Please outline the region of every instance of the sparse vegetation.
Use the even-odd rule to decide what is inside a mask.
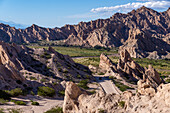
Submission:
[[[130,87],[125,85],[124,84],[119,81],[121,80],[118,81],[115,77],[111,77],[110,75],[109,79],[111,79],[114,83],[122,92],[127,90],[128,89],[134,89]]]
[[[58,95],[64,96],[65,94],[65,90],[62,90],[58,92],[60,94]]]
[[[35,101],[31,101],[31,105],[34,105],[38,106],[39,104],[39,103]]]
[[[170,83],[170,78],[169,78],[165,80],[166,83]]]
[[[87,78],[86,80],[81,80],[77,85],[82,88],[84,89],[88,89],[90,87],[87,86],[88,82]]]
[[[76,59],[72,59],[77,63],[79,63],[86,66],[90,65],[90,64],[94,66],[98,67],[99,65],[100,58],[99,57],[96,57],[92,58],[86,58]]]
[[[94,90],[90,91],[87,91],[91,94],[95,94],[97,92]]]
[[[100,49],[96,48],[98,49],[93,48],[89,48],[75,47],[71,47],[57,46],[58,47],[54,46],[52,47],[57,51],[62,54],[67,55],[74,57],[83,56],[100,56],[101,53],[104,53],[108,55],[109,54],[118,53],[117,49],[115,48],[110,49],[110,50],[102,48]],[[27,47],[34,48],[46,48],[47,50],[48,46],[29,46]]]
[[[47,80],[43,78],[39,81],[43,82],[47,82]]]
[[[34,77],[32,76],[28,77],[31,79],[29,80],[38,80]]]
[[[105,75],[103,74],[105,73],[102,72],[98,73],[98,75]]]
[[[0,90],[0,98],[4,99],[7,100],[5,99],[10,99],[11,95],[6,92],[7,91]]]
[[[47,96],[52,97],[56,94],[54,89],[49,87],[43,86],[42,87],[38,87],[38,95],[41,96]]]
[[[63,73],[68,73],[68,71],[69,70],[65,69],[64,68]]]
[[[21,113],[23,112],[19,109],[8,109],[9,111],[9,113]]]
[[[101,108],[99,108],[98,111],[100,113],[105,113],[105,110]]]
[[[43,113],[63,113],[63,111],[61,107],[56,106],[56,107],[53,108]]]
[[[118,103],[120,107],[124,108],[125,104],[125,101],[121,101]]]
[[[3,108],[0,108],[0,113],[5,113]]]
[[[7,101],[8,103],[8,101],[2,98],[0,98],[0,106],[2,104],[6,104]]]
[[[26,103],[22,101],[11,100],[11,102],[13,102],[17,105],[26,105]]]
[[[7,93],[13,97],[16,97],[20,95],[23,95],[23,90],[21,88],[17,88],[10,91],[8,90],[6,90],[6,94]]]

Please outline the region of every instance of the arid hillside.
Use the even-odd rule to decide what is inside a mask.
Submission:
[[[125,48],[129,51],[132,57],[139,57],[144,58],[142,57],[155,58],[169,58],[170,46],[170,8],[164,12],[158,12],[149,8],[144,7],[132,11],[126,14],[118,13],[115,14],[111,17],[107,19],[99,19],[94,21],[86,22],[81,22],[76,25],[66,25],[60,28],[44,28],[33,24],[32,26],[25,29],[17,29],[13,27],[7,26],[9,25],[0,24],[0,39],[6,42],[13,42],[22,44],[23,43],[30,43],[44,40],[45,41],[53,41],[59,40],[65,45],[70,45],[88,47],[102,46],[103,47],[120,47],[120,49]]]

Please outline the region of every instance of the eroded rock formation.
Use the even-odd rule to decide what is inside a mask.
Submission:
[[[158,87],[156,92],[153,92],[150,90],[151,95],[141,95],[137,93],[136,95],[132,94],[132,92],[128,91],[124,92],[122,95],[110,94],[106,94],[102,92],[93,94],[94,95],[87,95],[86,93],[82,93],[82,92],[74,83],[70,82],[68,82],[66,86],[64,103],[63,108],[64,113],[88,113],[86,112],[93,113],[99,113],[102,111],[108,113],[116,112],[137,113],[141,112],[142,113],[144,112],[149,113],[156,113],[158,112],[169,113],[170,111],[169,99],[170,95],[170,84],[162,84]]]
[[[18,87],[24,88],[33,85],[35,89],[39,86],[43,85],[47,85],[52,86],[53,83],[59,83],[56,81],[67,80],[73,80],[73,81],[77,79],[77,75],[83,79],[85,79],[88,74],[90,78],[90,70],[86,67],[82,65],[76,63],[67,55],[63,55],[55,51],[53,48],[49,47],[48,50],[43,48],[37,49],[31,49],[24,46],[19,46],[15,44],[8,44],[4,42],[0,42],[0,89],[10,89]],[[57,85],[56,88],[57,90]]]
[[[41,40],[51,41],[52,40],[61,40],[62,44],[79,46],[88,47],[102,46],[103,47],[120,47],[120,49],[126,48],[129,52],[132,57],[139,57],[144,58],[142,57],[155,58],[163,58],[170,57],[169,53],[170,51],[170,15],[169,17],[170,12],[170,8],[166,11],[162,12],[158,12],[149,8],[144,7],[134,10],[126,14],[117,13],[111,17],[107,19],[99,19],[94,21],[86,22],[81,22],[76,25],[66,25],[60,28],[52,28],[54,29],[40,27],[33,24],[32,26],[25,29],[16,29],[7,25],[0,24],[0,39],[7,42],[26,43],[35,42]]]

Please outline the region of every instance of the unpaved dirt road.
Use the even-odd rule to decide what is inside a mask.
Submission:
[[[102,87],[104,91],[108,94],[113,94],[111,93],[120,94],[120,91],[119,90],[108,77],[106,77],[99,75],[100,76],[95,76],[96,80]]]

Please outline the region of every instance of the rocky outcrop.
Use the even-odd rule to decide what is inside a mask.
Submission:
[[[116,71],[116,64],[115,64],[108,58],[109,57],[103,54],[102,55],[101,53],[100,58],[99,68],[103,70],[103,71],[107,71],[110,67],[111,68],[115,71]]]
[[[145,74],[143,76],[143,80],[139,80],[138,83],[138,92],[141,94],[145,94],[154,95],[156,91],[156,88],[163,82],[160,77],[157,71],[150,65],[149,64],[148,69],[145,69]]]
[[[130,79],[134,81],[138,81],[138,80],[142,79],[144,72],[144,68],[142,67],[133,60],[130,55],[128,51],[126,49],[121,51],[120,52],[120,58],[117,65],[117,69],[122,76],[126,76],[125,77]]]
[[[169,102],[170,90],[170,84],[162,84],[158,87],[156,92],[153,93],[152,90],[148,90],[150,91],[152,95],[139,95],[138,93],[135,95],[131,93],[133,92],[127,91],[125,92],[121,95],[109,94],[101,93],[103,92],[92,94],[94,95],[90,95],[83,93],[82,92],[74,83],[70,82],[68,82],[66,87],[65,94],[63,109],[64,113],[88,113],[86,112],[93,113],[97,113],[104,112],[108,113],[113,112],[118,112],[135,113],[144,112],[149,113],[153,113],[162,112],[166,113],[170,112]]]
[[[145,87],[146,86],[141,84],[144,83],[148,85],[150,87],[156,89],[162,82],[158,73],[150,64],[148,67],[148,69],[142,67],[134,61],[131,57],[129,53],[125,48],[124,50],[120,51],[120,58],[117,65],[112,63],[112,61],[105,55],[101,54],[100,58],[100,62],[99,66],[100,70],[104,70],[106,73],[107,71],[106,75],[113,76],[117,78],[118,79],[124,80],[125,78],[131,81],[132,81],[136,82],[140,80],[140,82],[139,89],[141,89]]]
[[[70,80],[74,81],[80,79],[80,77],[85,80],[87,75],[91,78],[90,73],[92,72],[88,69],[89,68],[82,65],[76,63],[67,55],[63,55],[57,52],[51,47],[48,48],[48,50],[42,48],[38,49],[31,49],[24,46],[19,46],[13,43],[14,44],[8,44],[4,42],[0,42],[0,89],[6,89],[4,90],[11,89],[18,87],[24,88],[27,87],[32,87],[36,89],[39,86],[43,85],[47,85],[51,87],[53,83],[60,83],[56,81],[69,80]],[[53,88],[58,88],[57,86]],[[76,76],[79,75],[79,78]]]
[[[60,28],[55,28],[53,29],[40,27],[33,24],[32,26],[25,29],[16,29],[7,25],[0,24],[0,29],[3,37],[0,35],[0,39],[4,41],[10,42],[21,43],[26,43],[35,42],[41,40],[51,41],[56,40],[62,40],[61,43],[67,45],[71,45],[87,47],[93,47],[97,46],[108,47],[120,47],[120,49],[126,48],[129,52],[132,57],[139,57],[144,58],[142,57],[155,58],[164,58],[169,57],[170,47],[170,21],[169,14],[170,10],[163,12],[158,12],[146,7],[142,7],[132,11],[126,14],[117,13],[111,17],[107,19],[99,19],[94,21],[86,22],[81,22],[76,25],[66,25]],[[3,38],[4,37],[8,38]]]

